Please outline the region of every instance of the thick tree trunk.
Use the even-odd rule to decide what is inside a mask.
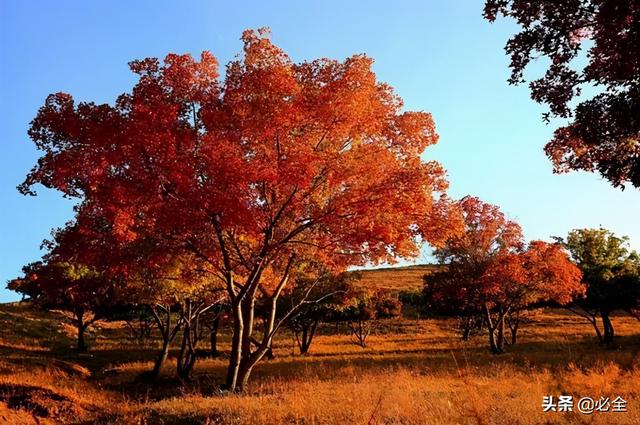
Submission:
[[[236,391],[238,379],[238,375],[242,353],[241,340],[243,332],[243,319],[242,310],[240,302],[234,301],[232,308],[233,318],[233,324],[230,356],[225,387],[230,391]]]

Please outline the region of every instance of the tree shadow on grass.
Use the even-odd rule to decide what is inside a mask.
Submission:
[[[569,364],[584,368],[604,363],[615,363],[622,369],[628,369],[634,366],[634,359],[640,351],[640,335],[618,336],[613,347],[602,347],[593,338],[587,337],[564,342],[552,341],[524,341],[513,346],[507,346],[505,354],[493,355],[485,345],[477,345],[461,346],[453,348],[425,348],[406,350],[393,350],[353,352],[340,352],[333,354],[312,354],[305,356],[282,356],[270,361],[261,362],[256,368],[253,377],[255,381],[278,379],[307,378],[330,380],[343,375],[345,369],[354,369],[361,373],[407,368],[426,373],[453,373],[465,368],[492,369],[496,366],[512,366],[526,373],[534,369],[543,369],[566,368]],[[199,373],[221,378],[224,374],[224,364],[202,364],[198,369]]]

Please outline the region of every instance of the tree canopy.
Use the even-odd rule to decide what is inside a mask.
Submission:
[[[618,237],[612,232],[603,228],[597,229],[577,229],[570,231],[566,238],[557,238],[567,249],[583,274],[583,279],[587,287],[586,295],[578,300],[577,304],[584,312],[595,327],[597,335],[603,342],[608,343],[612,342],[614,335],[614,329],[609,315],[616,310],[623,310],[639,318],[640,300],[640,255],[629,248],[628,237]],[[598,314],[602,318],[604,333],[600,334],[596,321]]]
[[[231,391],[245,386],[254,365],[264,356],[280,323],[276,321],[277,299],[289,280],[321,270],[339,272],[350,266],[415,257],[423,240],[437,244],[457,229],[448,222],[445,172],[437,162],[422,162],[420,154],[438,139],[430,113],[403,111],[402,102],[389,85],[379,82],[371,69],[372,59],[359,54],[342,61],[325,59],[296,63],[270,41],[266,30],[244,32],[242,56],[228,64],[224,77],[219,76],[217,60],[205,51],[197,62],[189,55],[169,54],[163,62],[152,57],[129,64],[139,80],[130,92],[120,95],[114,105],[77,102],[68,93],[51,94],[33,121],[28,133],[43,154],[20,188],[23,193],[33,193],[33,186],[38,183],[79,200],[75,223],[80,233],[106,246],[120,246],[113,252],[128,252],[123,248],[141,243],[152,248],[147,256],[123,255],[109,265],[126,278],[133,276],[139,268],[156,267],[187,254],[202,260],[197,267],[226,288],[233,309],[234,334],[227,386]],[[256,297],[272,308],[256,350],[250,348]],[[106,262],[96,254],[83,260]]]
[[[474,197],[465,197],[457,203],[464,223],[464,232],[450,237],[442,247],[434,252],[436,256],[446,268],[424,278],[426,300],[434,310],[462,316],[464,326],[473,326],[478,322],[470,318],[482,316],[488,331],[490,347],[494,353],[503,352],[504,324],[509,315],[549,301],[566,304],[585,292],[581,282],[581,274],[560,245],[534,241],[526,247],[520,226],[508,218],[495,206],[481,201]],[[463,336],[470,330],[464,328]]]
[[[597,171],[615,186],[624,187],[627,183],[640,188],[640,2],[636,0],[600,0],[540,1],[486,0],[484,17],[493,23],[499,15],[514,18],[522,29],[510,39],[505,48],[511,59],[511,84],[524,83],[524,72],[528,65],[540,57],[546,57],[550,62],[544,75],[530,83],[531,95],[534,100],[549,105],[550,113],[545,114],[545,120],[552,116],[572,119],[568,124],[557,129],[552,140],[544,148],[557,173],[575,170]],[[586,98],[580,95],[586,92],[596,92],[593,96]],[[581,54],[586,45],[586,55]]]

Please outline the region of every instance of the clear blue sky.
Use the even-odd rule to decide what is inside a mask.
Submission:
[[[126,65],[132,59],[153,56],[162,57],[169,52],[198,54],[209,49],[224,64],[238,53],[241,46],[239,38],[243,29],[270,26],[274,39],[295,61],[320,57],[343,58],[361,51],[374,58],[378,78],[392,85],[404,99],[407,109],[431,111],[441,137],[438,147],[428,150],[424,157],[441,161],[449,172],[452,197],[472,194],[499,206],[511,217],[520,222],[528,239],[562,235],[572,228],[604,226],[620,234],[629,235],[635,248],[640,248],[640,191],[629,188],[624,192],[612,188],[597,176],[583,173],[555,176],[541,149],[554,129],[541,123],[542,108],[531,101],[526,87],[507,86],[508,68],[503,46],[516,27],[506,20],[492,25],[482,19],[482,1],[276,1],[187,1],[37,2],[1,0],[0,5],[0,287],[19,274],[22,265],[40,257],[39,245],[54,227],[61,226],[72,217],[72,204],[53,191],[40,190],[38,197],[24,197],[15,190],[39,156],[26,134],[28,125],[49,92],[68,91],[77,99],[111,103],[118,94],[129,90],[134,80]],[[0,288],[0,302],[17,299],[17,295]]]

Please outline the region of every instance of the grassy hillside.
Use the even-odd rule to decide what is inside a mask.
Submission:
[[[274,347],[276,358],[259,364],[249,393],[241,395],[220,395],[218,388],[224,377],[230,330],[223,328],[220,347],[224,354],[221,358],[201,358],[196,365],[193,383],[180,383],[175,377],[175,356],[178,340],[156,386],[141,382],[138,377],[150,368],[158,347],[155,340],[140,343],[130,339],[123,323],[101,323],[89,333],[90,352],[81,355],[71,350],[74,335],[61,313],[32,310],[28,304],[0,304],[0,424],[239,424],[265,425],[270,424],[459,424],[640,424],[640,322],[624,315],[612,318],[618,335],[614,349],[602,347],[595,343],[592,326],[581,318],[563,311],[537,311],[521,327],[520,342],[498,357],[488,352],[484,335],[464,342],[455,334],[453,319],[410,320],[404,317],[378,323],[366,349],[355,346],[345,327],[322,325],[308,355],[299,355],[290,333],[278,334]],[[542,413],[542,396],[568,394],[578,397],[622,396],[628,403],[628,413]],[[367,271],[363,280],[393,288],[408,288],[425,269],[404,268],[396,275],[390,270]],[[206,337],[199,346],[206,349]]]
[[[401,267],[394,267],[374,269],[358,270],[353,272],[360,276],[357,282],[361,285],[372,288],[388,289],[395,292],[404,291],[418,291],[422,289],[424,274],[430,274],[441,266],[427,264],[429,265],[420,265]]]

